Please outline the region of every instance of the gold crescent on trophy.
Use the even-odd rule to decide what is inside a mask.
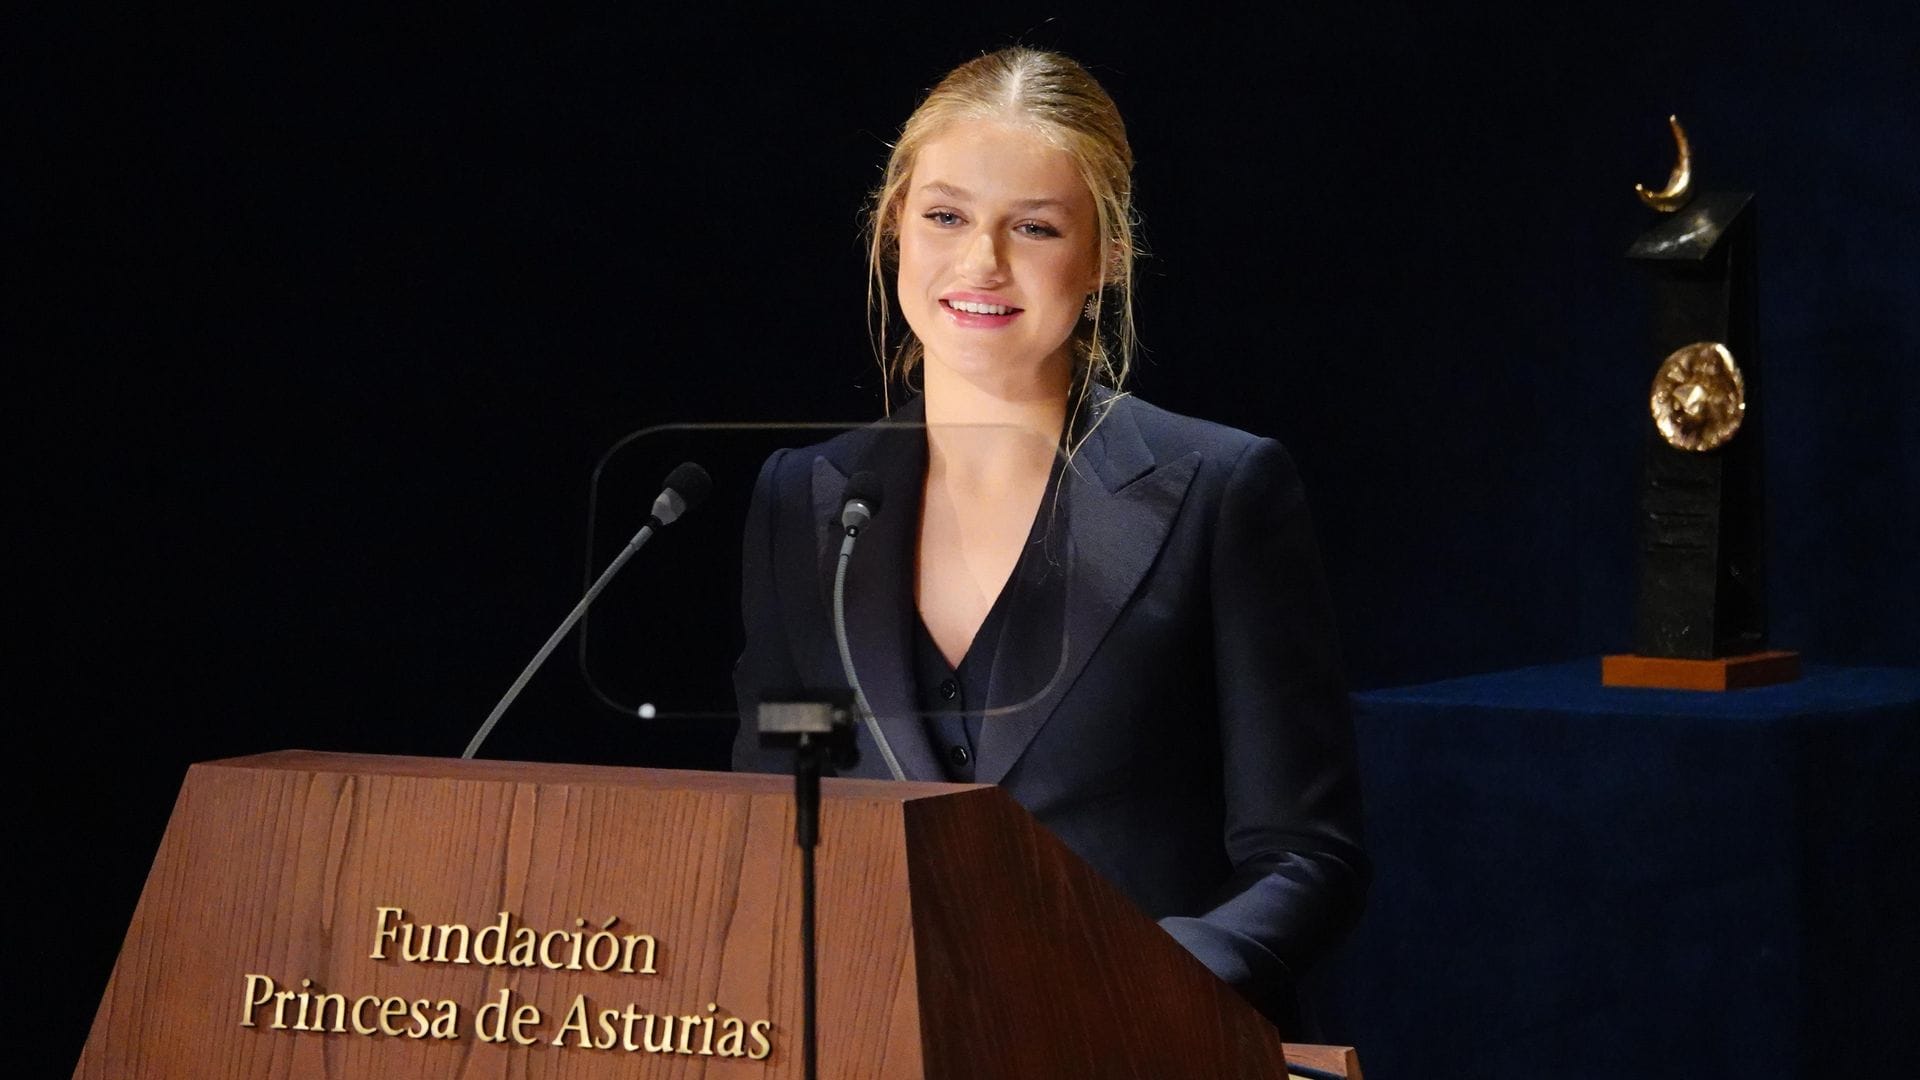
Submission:
[[[1653,209],[1665,213],[1677,212],[1691,199],[1692,168],[1690,143],[1676,115],[1670,115],[1669,123],[1677,148],[1677,159],[1665,188],[1659,191],[1651,191],[1644,185],[1636,183],[1635,190],[1642,202]]]
[[[1705,341],[1686,345],[1672,352],[1661,365],[1651,387],[1650,408],[1654,422],[1664,440],[1676,449],[1705,452],[1726,444],[1739,429],[1746,409],[1744,379],[1730,351],[1722,343]]]

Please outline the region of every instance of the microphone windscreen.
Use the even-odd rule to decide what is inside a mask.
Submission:
[[[711,492],[712,482],[710,475],[702,466],[692,462],[683,462],[669,473],[663,486],[677,493],[685,504],[686,509],[692,509],[701,504]]]
[[[843,504],[857,499],[867,504],[870,514],[877,515],[882,508],[882,483],[878,474],[872,471],[863,470],[854,472],[849,480],[843,495]]]

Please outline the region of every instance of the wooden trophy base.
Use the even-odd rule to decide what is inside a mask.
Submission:
[[[1796,651],[1770,650],[1743,655],[1702,660],[1654,657],[1626,654],[1604,655],[1602,665],[1602,684],[1608,686],[1714,691],[1722,691],[1763,686],[1794,681],[1801,676],[1800,656]]]

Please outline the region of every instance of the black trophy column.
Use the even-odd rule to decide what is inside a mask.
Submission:
[[[1648,269],[1653,279],[1652,368],[1674,350],[1696,342],[1720,342],[1730,351],[1743,376],[1747,406],[1738,432],[1724,445],[1709,451],[1680,450],[1668,444],[1647,414],[1643,414],[1647,451],[1639,521],[1640,572],[1634,649],[1640,656],[1706,659],[1746,654],[1765,648],[1763,453],[1760,372],[1756,319],[1756,213],[1749,193],[1704,193],[1640,236],[1627,256]]]

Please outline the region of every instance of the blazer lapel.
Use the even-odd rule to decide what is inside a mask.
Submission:
[[[1099,402],[1109,410],[1064,471],[1059,492],[1060,519],[1051,523],[1056,535],[1064,523],[1065,541],[1048,573],[1061,575],[1060,588],[1032,590],[1019,610],[1011,611],[997,648],[989,681],[989,710],[983,721],[975,778],[984,783],[1000,783],[1056,709],[1140,583],[1162,547],[1200,461],[1198,451],[1166,463],[1156,463],[1132,419],[1128,401],[1108,398]]]
[[[908,780],[944,779],[918,711],[910,665],[913,603],[911,577],[926,451],[922,415],[917,401],[901,409],[891,420],[864,430],[867,436],[837,463],[821,454],[813,464],[812,499],[824,609],[831,620],[832,591],[842,534],[838,518],[848,477],[859,469],[871,469],[881,476],[883,508],[861,534],[850,562],[845,594],[849,652],[868,702]],[[859,773],[886,776],[884,764],[875,748],[864,754]],[[837,648],[829,641],[829,652],[837,661]]]

